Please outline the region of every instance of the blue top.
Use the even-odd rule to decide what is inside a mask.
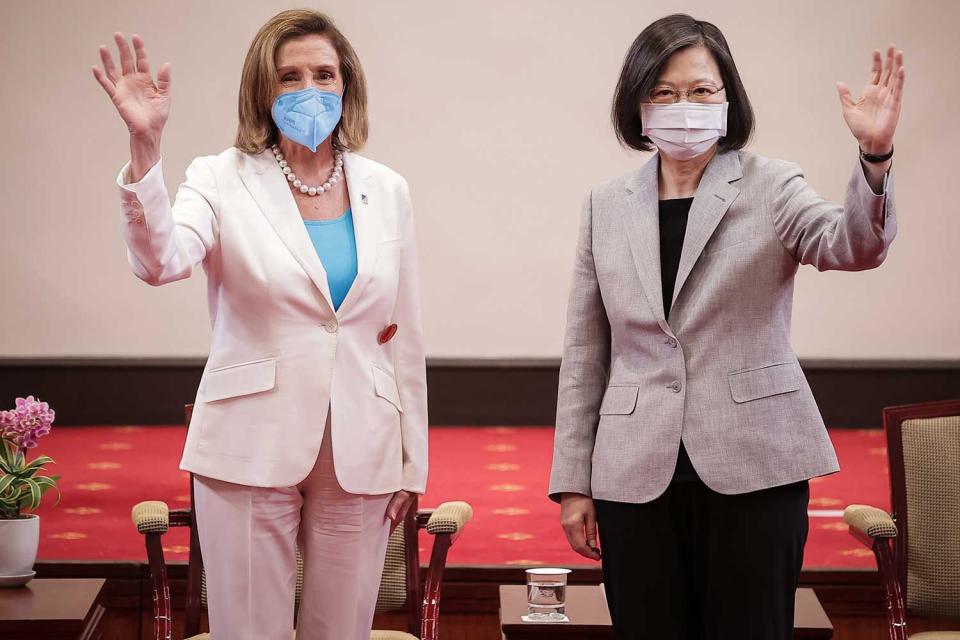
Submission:
[[[344,214],[332,220],[303,220],[310,238],[326,272],[331,295],[335,310],[339,309],[357,275],[357,252],[352,213],[349,207]]]

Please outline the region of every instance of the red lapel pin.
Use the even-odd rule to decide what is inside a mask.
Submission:
[[[382,330],[378,335],[378,342],[381,346],[386,343],[392,339],[396,333],[398,328],[396,324],[391,324]]]

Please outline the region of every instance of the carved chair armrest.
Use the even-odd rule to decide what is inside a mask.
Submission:
[[[879,576],[884,589],[884,594],[890,627],[890,638],[896,640],[907,640],[906,620],[906,611],[902,586],[897,575],[897,568],[895,543],[898,533],[896,523],[888,513],[880,509],[865,505],[849,505],[844,512],[844,520],[848,524],[851,535],[873,551],[876,558]]]
[[[473,512],[471,505],[462,501],[444,502],[432,511],[425,527],[430,534],[435,535],[443,533],[450,534],[458,534],[472,518]]]
[[[133,521],[137,528],[139,533],[144,534],[152,533],[163,534],[167,532],[170,526],[170,511],[168,505],[161,501],[146,501],[136,504],[132,509],[131,516]]]
[[[897,538],[898,531],[895,523],[888,513],[875,507],[864,505],[849,505],[844,512],[844,519],[851,529],[857,531],[871,541],[877,538]]]
[[[468,503],[460,501],[444,502],[428,514],[425,510],[418,513],[418,524],[426,517],[426,523],[420,525],[435,537],[426,577],[421,605],[421,640],[436,640],[438,636],[439,606],[447,553],[454,540],[473,516],[472,508]]]

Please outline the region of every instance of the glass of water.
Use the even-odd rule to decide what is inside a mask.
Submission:
[[[523,618],[531,621],[554,622],[565,622],[570,621],[565,614],[565,595],[568,575],[572,570],[560,568],[534,568],[526,570],[528,605],[528,614]]]

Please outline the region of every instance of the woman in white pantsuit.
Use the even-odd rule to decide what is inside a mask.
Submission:
[[[142,40],[115,33],[120,69],[105,46],[100,49],[103,68],[94,67],[94,76],[110,97],[130,132],[131,162],[121,170],[118,181],[129,262],[136,275],[154,286],[186,278],[198,264],[206,271],[213,334],[210,354],[199,389],[180,467],[195,473],[195,507],[208,584],[211,633],[220,640],[290,640],[298,541],[305,558],[304,590],[297,627],[301,639],[357,640],[369,638],[388,535],[427,483],[426,389],[414,223],[406,180],[386,167],[355,154],[367,138],[366,91],[361,65],[351,46],[328,17],[314,11],[293,10],[275,15],[254,37],[242,71],[237,144],[218,155],[194,159],[171,207],[164,184],[159,148],[170,105],[170,66],[162,65],[153,79]]]

